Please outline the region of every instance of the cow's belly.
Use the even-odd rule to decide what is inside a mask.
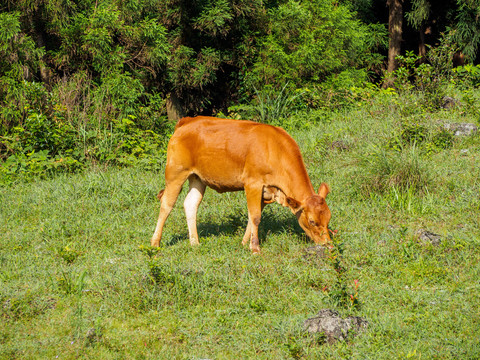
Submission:
[[[209,179],[208,180],[202,179],[202,180],[207,186],[220,193],[228,192],[239,191],[243,190],[244,188],[243,184],[239,183],[237,183],[217,182],[215,180]]]
[[[220,193],[234,191],[239,191],[244,189],[243,172],[243,165],[231,160],[216,157],[204,162],[197,162],[193,172],[209,187]]]

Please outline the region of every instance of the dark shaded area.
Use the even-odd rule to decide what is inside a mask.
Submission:
[[[223,234],[231,237],[240,243],[247,227],[248,217],[247,213],[242,211],[241,213],[232,213],[223,218],[218,220],[218,222],[199,219],[197,222],[197,228],[201,243],[203,238]],[[305,234],[299,225],[297,219],[292,215],[287,217],[279,216],[266,208],[262,214],[262,219],[259,228],[259,238],[260,244],[264,243],[267,239],[267,237],[273,234],[280,234],[286,232],[294,236],[299,240],[307,243],[311,241]],[[188,241],[188,230],[186,221],[184,218],[184,231],[162,240],[165,245],[172,246],[181,241]],[[168,220],[166,225],[168,228]]]

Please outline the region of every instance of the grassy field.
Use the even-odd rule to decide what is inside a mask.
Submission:
[[[314,187],[325,181],[333,189],[327,199],[333,215],[330,225],[343,252],[338,259],[345,270],[339,275],[330,259],[305,256],[305,249],[313,245],[304,235],[290,212],[276,204],[266,208],[261,225],[261,255],[253,256],[240,245],[248,217],[243,193],[218,194],[208,189],[199,213],[200,247],[190,248],[182,205],[184,193],[168,221],[160,251],[149,249],[149,240],[155,227],[159,206],[156,194],[163,185],[163,174],[134,169],[92,169],[81,174],[56,176],[47,180],[13,184],[0,189],[0,359],[66,358],[131,359],[345,359],[479,359],[480,351],[480,135],[452,139],[453,143],[440,132],[442,122],[477,122],[477,115],[461,110],[427,112],[410,99],[398,101],[368,104],[326,116],[320,113],[298,114],[287,120],[292,134],[301,147]],[[360,315],[369,321],[368,329],[349,341],[328,345],[322,343],[322,336],[309,335],[302,330],[303,321],[324,308],[336,309],[343,315]],[[440,246],[419,242],[414,232],[423,228],[442,236]],[[359,281],[358,306],[350,302],[355,280]],[[312,124],[299,130],[296,123]]]

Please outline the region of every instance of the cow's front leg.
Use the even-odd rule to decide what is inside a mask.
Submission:
[[[247,245],[248,242],[251,241],[252,233],[250,223],[250,214],[248,217],[248,221],[246,230],[243,238],[242,243],[243,246]],[[263,198],[261,204],[261,212],[263,212],[263,210],[266,204],[271,202],[265,202]]]
[[[247,226],[247,230],[244,237],[244,242],[248,234],[250,228],[250,248],[253,253],[257,253],[260,252],[259,242],[258,235],[258,227],[260,223],[261,219],[261,215],[263,207],[263,203],[262,198],[263,190],[262,186],[253,186],[249,187],[245,187],[245,191],[247,200],[247,204],[249,217],[249,221]]]
[[[247,227],[242,241],[242,245],[245,246],[251,239],[251,232],[250,221],[250,217],[249,215],[248,220]]]
[[[191,245],[199,245],[198,236],[196,221],[198,208],[203,198],[206,186],[196,175],[191,175],[189,178],[189,190],[184,202],[184,208],[187,220],[188,227],[189,233],[189,237]]]

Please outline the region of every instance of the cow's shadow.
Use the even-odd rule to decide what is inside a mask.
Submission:
[[[214,219],[199,219],[197,223],[197,228],[201,243],[201,238],[220,235],[225,235],[237,238],[241,241],[245,232],[248,220],[247,213],[238,213],[230,214],[217,221]],[[307,241],[305,234],[299,225],[297,219],[292,215],[287,217],[283,216],[278,217],[275,213],[265,210],[262,214],[261,222],[259,228],[259,241],[261,245],[270,234],[279,234],[288,232],[290,236],[294,236],[301,241]],[[188,238],[188,231],[183,231],[172,236],[166,241],[166,245],[171,246]],[[185,227],[186,229],[186,220]]]

